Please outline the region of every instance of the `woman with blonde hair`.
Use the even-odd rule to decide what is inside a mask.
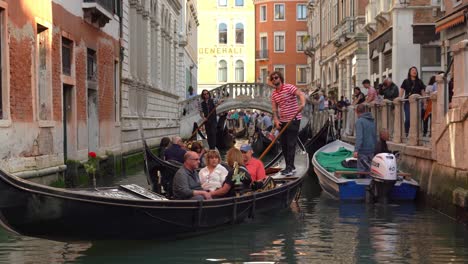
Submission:
[[[230,167],[229,171],[221,188],[209,193],[214,197],[236,196],[236,190],[242,192],[242,191],[250,188],[252,182],[251,177],[247,169],[245,168],[242,154],[240,150],[234,147],[227,152],[226,156],[227,162]]]
[[[204,190],[214,191],[215,190],[222,187],[223,184],[228,173],[228,171],[225,167],[220,164],[221,160],[220,154],[215,150],[208,150],[204,156],[206,167],[202,168],[199,172],[199,176],[201,185]]]

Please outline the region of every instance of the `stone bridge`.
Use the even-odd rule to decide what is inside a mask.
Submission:
[[[266,84],[260,83],[228,83],[210,91],[213,97],[223,101],[217,108],[217,114],[222,113],[234,109],[256,109],[262,111],[272,113],[270,97],[274,88]],[[182,112],[183,114],[180,120],[180,135],[183,137],[190,137],[194,122],[200,123],[201,119],[199,113],[198,104],[200,96],[197,96],[181,102]]]

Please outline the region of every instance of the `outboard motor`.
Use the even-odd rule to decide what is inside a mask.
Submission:
[[[393,154],[385,153],[380,153],[375,156],[372,160],[371,169],[371,174],[372,180],[369,186],[368,191],[369,192],[371,201],[376,201],[384,203],[387,203],[389,199],[390,193],[397,180],[397,172],[396,159]]]

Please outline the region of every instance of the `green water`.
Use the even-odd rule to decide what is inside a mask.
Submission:
[[[298,203],[293,205],[290,210],[259,217],[247,223],[233,226],[220,231],[182,240],[162,242],[146,241],[89,241],[66,243],[12,235],[0,229],[0,263],[247,263],[251,262],[272,263],[468,263],[468,231],[464,226],[443,215],[428,208],[411,203],[383,206],[352,203],[342,203],[332,200],[322,193],[312,172],[304,183],[302,196]],[[146,181],[142,171],[137,171],[133,174],[115,179],[115,183],[137,183],[145,186]]]

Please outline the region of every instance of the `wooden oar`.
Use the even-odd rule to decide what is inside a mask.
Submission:
[[[299,109],[294,116],[294,118],[289,121],[281,130],[278,135],[274,138],[270,144],[263,152],[259,157],[258,159],[261,160],[269,151],[274,145],[274,144],[277,140],[284,132],[289,126],[296,117],[302,110],[303,109]],[[284,153],[283,154],[284,156]]]
[[[189,138],[188,140],[191,140],[198,132],[203,125],[205,125],[205,124],[208,120],[210,116],[214,113],[217,108],[221,103],[222,101],[220,100],[218,104],[215,105],[215,106],[208,114],[200,125],[198,125],[197,129],[194,130],[192,134]]]

